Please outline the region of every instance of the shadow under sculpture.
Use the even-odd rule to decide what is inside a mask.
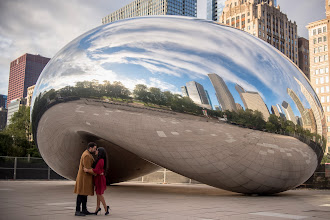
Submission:
[[[129,180],[156,170],[161,166],[187,177],[212,186],[235,192],[251,194],[270,194],[285,191],[301,184],[313,174],[323,154],[325,128],[324,114],[317,96],[306,78],[295,64],[272,46],[243,31],[208,21],[178,16],[151,16],[122,20],[98,27],[76,38],[56,54],[47,65],[39,78],[34,91],[31,114],[33,135],[42,156],[48,165],[59,174],[70,179],[75,179],[81,153],[89,141],[94,141],[106,149],[109,155],[109,172],[107,176],[107,184]],[[302,131],[306,136],[295,137],[267,132],[261,129],[273,122],[274,118]],[[249,115],[251,111],[258,120],[247,117],[246,121],[255,121],[259,125],[239,126],[226,122],[215,116]],[[314,143],[312,135],[320,138]],[[287,103],[282,108],[280,103]]]

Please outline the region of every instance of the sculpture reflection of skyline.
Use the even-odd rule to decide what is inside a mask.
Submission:
[[[96,80],[89,81],[77,82],[75,86],[67,86],[60,90],[47,91],[51,94],[46,99],[51,100],[49,97],[58,98],[76,96],[82,98],[93,98],[116,101],[125,101],[133,103],[136,101],[141,101],[156,108],[161,108],[184,113],[191,113],[199,115],[203,115],[202,108],[211,111],[210,116],[214,115],[208,92],[201,83],[193,81],[186,82],[186,86],[181,86],[182,95],[174,94],[169,91],[163,91],[159,88],[155,87],[148,87],[142,84],[137,84],[133,91],[127,88],[120,82],[116,81],[111,84],[109,81],[104,81],[102,85]],[[236,84],[235,88],[237,93],[241,99],[235,101],[224,80],[218,75],[213,73],[208,75],[213,88],[214,93],[218,100],[218,105],[215,105],[215,111],[223,111],[221,112],[231,111],[236,112],[240,110],[246,111],[248,109],[253,111],[257,111],[261,113],[264,121],[269,121],[270,113],[266,104],[258,92],[247,91],[241,86]],[[271,113],[276,116],[292,122],[295,126],[298,125],[312,133],[322,134],[322,128],[317,128],[322,125],[322,113],[315,111],[316,107],[315,101],[310,94],[306,93],[307,90],[303,87],[301,87],[302,92],[312,107],[311,109],[305,108],[302,102],[295,92],[288,87],[287,90],[289,96],[299,111],[301,115],[295,115],[287,99],[282,102],[282,108],[278,103],[271,105]],[[241,105],[238,102],[243,102],[244,109]],[[296,79],[298,84],[302,86],[298,80]]]
[[[271,105],[271,112],[278,117],[283,118],[286,120],[292,121],[295,126],[298,125],[313,133],[317,132],[317,134],[322,135],[322,123],[323,113],[322,113],[316,109],[316,101],[302,84],[300,81],[295,78],[301,89],[302,93],[312,108],[305,108],[301,100],[295,92],[288,87],[286,91],[301,115],[296,115],[287,100],[282,100],[282,109],[279,104]],[[219,105],[215,105],[215,110],[220,111],[238,111],[240,107],[235,107],[241,105],[235,101],[224,80],[218,74],[212,73],[213,74],[208,74],[209,78],[212,83]],[[268,121],[270,114],[268,107],[258,92],[247,91],[240,85],[236,84],[235,88],[239,95],[244,106],[244,110],[248,109],[261,112],[265,121]],[[203,105],[203,100],[207,101],[204,87],[200,83],[193,81],[189,81],[186,85],[181,87],[182,91],[182,96],[191,98],[193,102],[203,108],[212,109],[212,106],[207,106]]]

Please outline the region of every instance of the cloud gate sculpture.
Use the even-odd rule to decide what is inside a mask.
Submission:
[[[107,150],[109,157],[108,184],[129,180],[153,172],[161,166],[202,183],[230,191],[249,194],[270,194],[285,191],[301,184],[312,175],[323,155],[325,124],[323,109],[309,82],[296,65],[271,45],[249,34],[234,28],[199,19],[175,16],[151,16],[123,20],[98,27],[73,40],[53,57],[41,74],[34,91],[31,113],[33,135],[42,157],[54,171],[67,178],[75,180],[80,157],[88,142],[94,141]]]

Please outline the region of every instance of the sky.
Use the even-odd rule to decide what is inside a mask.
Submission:
[[[0,7],[0,94],[7,95],[8,91],[9,71],[10,62],[16,59],[25,53],[36,54],[51,58],[62,48],[71,41],[82,34],[91,29],[101,25],[101,18],[133,1],[131,0],[72,0],[68,1],[48,0],[0,0]],[[308,38],[308,34],[305,27],[308,23],[325,18],[325,0],[278,0],[278,3],[284,13],[288,14],[288,18],[297,22],[298,28],[298,35]],[[198,18],[206,18],[206,0],[198,0]]]

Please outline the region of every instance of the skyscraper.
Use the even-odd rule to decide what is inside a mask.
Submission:
[[[12,101],[8,104],[7,121],[7,125],[11,124],[10,123],[10,121],[15,112],[18,112],[19,108],[23,105],[26,105],[26,99],[24,98],[17,98],[19,99],[11,100]]]
[[[213,109],[211,100],[209,94],[207,90],[205,90],[206,95],[208,100],[209,105],[211,106],[211,109]]]
[[[256,110],[261,112],[265,121],[268,121],[269,115],[270,117],[269,111],[261,96],[260,96],[258,92],[255,92],[247,91],[241,86],[237,84],[236,84],[235,88],[239,94],[241,98],[244,105],[245,109],[250,109],[255,111]]]
[[[298,56],[298,46],[297,27],[296,22],[292,22],[288,20],[287,15],[281,12],[280,9],[273,0],[246,0],[242,1],[232,0],[227,0],[225,3],[225,7],[219,21],[221,23],[229,25],[245,31],[269,43],[278,49],[296,64],[299,65]]]
[[[0,131],[4,129],[6,127],[7,121],[7,109],[3,107],[0,107]]]
[[[7,96],[5,95],[1,95],[0,93],[0,107],[7,108]]]
[[[223,9],[225,6],[225,1],[227,0],[207,0],[207,20],[219,21],[219,19],[222,13]]]
[[[27,93],[27,88],[35,84],[36,84],[38,78],[43,69],[46,65],[50,59],[50,58],[43,57],[39,55],[32,55],[27,53],[16,59],[10,63],[10,70],[9,79],[8,92],[7,105],[13,100],[26,97]]]
[[[309,41],[306,39],[302,37],[299,37],[298,40],[298,51],[299,63],[299,67],[305,74],[308,79],[310,79],[310,73],[309,48]]]
[[[286,119],[292,121],[296,126],[297,124],[296,118],[290,105],[290,104],[285,101],[283,101],[282,104],[282,106],[284,110],[286,117]]]
[[[233,97],[223,79],[218,75],[214,73],[210,73],[212,74],[208,74],[210,80],[215,90],[218,101],[221,106],[223,112],[224,111],[228,110],[231,111],[237,111],[236,105]]]
[[[30,107],[31,106],[32,98],[35,86],[35,85],[28,87],[27,91],[26,102],[26,106]]]
[[[129,4],[110,14],[102,18],[102,24],[104,24],[112,22],[123,19],[141,16],[156,15],[180,15],[184,16],[197,17],[197,0],[135,0]]]
[[[316,124],[316,133],[322,136],[323,132],[322,131],[322,124],[323,124],[322,120],[324,117],[324,113],[319,111],[319,109],[317,106],[317,102],[315,99],[305,87],[297,78],[294,78],[300,87],[301,91],[307,100],[312,110],[312,112],[314,116]],[[311,118],[312,120],[312,117]]]
[[[187,89],[188,95],[194,103],[202,107],[206,108],[211,109],[210,103],[208,101],[207,95],[202,85],[194,81],[191,81],[186,83],[186,87]]]
[[[272,104],[271,109],[272,114],[277,115],[275,116],[280,117],[280,115],[279,111],[276,106],[273,105]]]
[[[183,98],[184,97],[189,97],[188,93],[187,88],[186,86],[181,86],[181,90]]]
[[[309,49],[310,71],[310,78],[311,84],[314,89],[318,95],[322,105],[325,112],[326,123],[327,131],[327,143],[326,152],[330,152],[330,94],[329,65],[330,67],[329,59],[329,55],[330,51],[328,50],[329,46],[329,42],[330,32],[328,31],[330,27],[330,1],[325,1],[326,14],[326,18],[324,19],[313,22],[310,23],[306,26],[309,32]],[[316,120],[320,119],[318,113],[312,108]],[[318,134],[321,134],[319,128],[320,125],[317,120],[317,125]]]
[[[294,91],[289,88],[288,87],[287,92],[294,102],[298,109],[301,115],[301,118],[298,119],[302,119],[302,123],[299,124],[304,127],[306,129],[311,129],[311,121],[308,109],[306,109],[303,105],[301,101]]]

